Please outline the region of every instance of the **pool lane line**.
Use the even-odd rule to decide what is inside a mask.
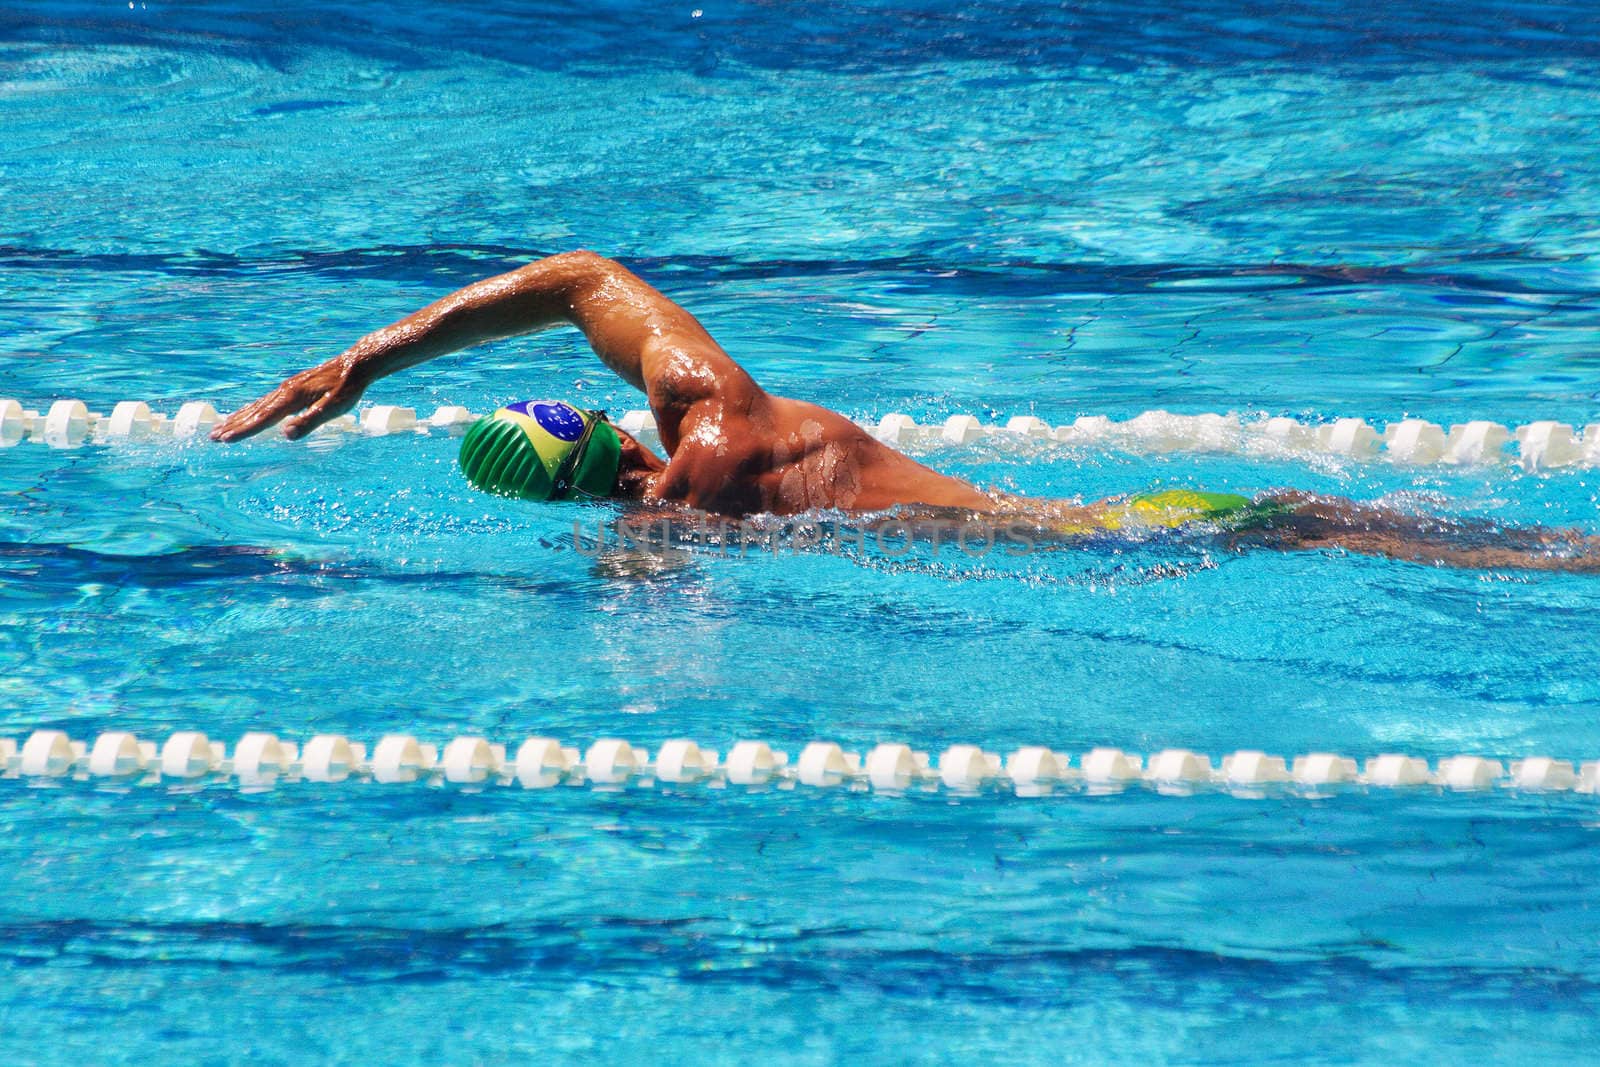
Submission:
[[[1359,461],[1387,460],[1395,464],[1468,466],[1513,463],[1529,472],[1600,466],[1600,421],[1578,430],[1568,423],[1542,419],[1513,428],[1486,419],[1445,426],[1412,417],[1387,424],[1381,431],[1363,419],[1350,417],[1309,424],[1289,417],[1208,413],[1189,415],[1152,409],[1121,422],[1102,415],[1081,415],[1070,423],[1053,426],[1031,414],[1013,417],[1003,424],[985,424],[970,414],[951,415],[938,424],[919,424],[907,414],[893,413],[862,427],[887,444],[921,450],[978,443],[1034,451],[1054,445],[1141,454],[1184,453],[1235,455],[1271,459],[1333,457]],[[31,441],[62,449],[165,438],[203,438],[222,416],[206,401],[186,401],[170,418],[141,401],[121,401],[107,414],[90,411],[81,399],[54,400],[41,412],[0,397],[0,449]],[[411,407],[372,405],[324,424],[313,436],[357,433],[372,436],[440,431],[459,436],[477,417],[463,406],[446,404],[424,419]],[[656,430],[651,412],[635,409],[618,420],[618,426],[651,443]]]
[[[159,745],[124,731],[104,732],[91,744],[45,728],[22,741],[0,738],[0,778],[94,780],[132,784],[233,782],[247,789],[264,789],[293,782],[499,786],[538,790],[568,785],[612,789],[675,786],[841,789],[893,794],[1002,792],[1027,797],[1063,792],[1109,794],[1140,788],[1179,795],[1218,790],[1248,797],[1279,795],[1320,796],[1342,788],[1397,789],[1420,786],[1459,792],[1600,793],[1600,759],[1580,764],[1543,756],[1509,761],[1465,755],[1429,762],[1401,754],[1376,754],[1359,767],[1355,759],[1331,753],[1310,753],[1288,760],[1256,750],[1239,750],[1216,762],[1187,749],[1164,749],[1147,758],[1111,747],[1097,747],[1078,756],[1041,746],[1023,746],[1004,756],[967,744],[950,745],[931,763],[927,754],[897,742],[880,743],[863,753],[848,752],[835,742],[812,741],[795,758],[763,741],[739,740],[724,755],[686,739],[668,740],[653,754],[619,738],[600,738],[581,751],[548,737],[528,737],[512,752],[479,736],[458,736],[440,748],[407,734],[385,734],[370,748],[341,734],[316,734],[302,746],[267,732],[246,732],[232,748],[197,731],[177,731]]]

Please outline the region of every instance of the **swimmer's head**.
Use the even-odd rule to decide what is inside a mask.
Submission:
[[[606,497],[614,495],[623,458],[623,443],[603,412],[581,409],[562,401],[539,400],[509,404],[474,422],[463,439],[457,461],[473,486],[492,493],[540,501]]]

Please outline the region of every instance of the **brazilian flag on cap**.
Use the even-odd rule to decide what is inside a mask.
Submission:
[[[473,486],[492,493],[540,501],[570,499],[575,496],[602,497],[612,493],[620,463],[621,447],[619,438],[602,411],[582,410],[562,401],[539,400],[507,405],[473,423],[463,439],[457,462]]]

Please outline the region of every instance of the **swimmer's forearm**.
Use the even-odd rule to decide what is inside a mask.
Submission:
[[[649,368],[645,366],[650,339],[670,335],[694,338],[714,347],[714,342],[693,317],[618,263],[584,250],[547,257],[517,270],[470,285],[389,326],[364,337],[338,358],[362,389],[377,379],[463,348],[535,332],[560,324],[578,326],[602,361],[627,382],[643,391]]]
[[[363,387],[385,376],[461,349],[535,332],[563,323],[581,325],[584,297],[599,284],[600,257],[580,252],[549,257],[514,271],[469,285],[386,327],[365,336],[337,357]]]
[[[641,386],[639,339],[654,323],[646,316],[612,315],[618,304],[631,304],[637,313],[634,286],[654,292],[623,268],[593,253],[575,252],[549,257],[514,271],[467,286],[386,327],[368,335],[334,358],[288,379],[270,393],[228,416],[213,429],[212,438],[223,441],[243,440],[282,420],[287,437],[297,438],[353,408],[369,384],[385,376],[448,353],[485,342],[531,333],[565,321],[581,327],[606,363],[636,386]]]

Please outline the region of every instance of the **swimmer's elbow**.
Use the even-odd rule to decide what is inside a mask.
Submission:
[[[620,280],[632,279],[633,275],[619,263],[586,248],[559,253],[530,263],[515,272],[519,289],[559,293],[568,301],[574,302],[603,291],[608,284]]]
[[[556,254],[528,264],[525,270],[552,269],[583,275],[592,275],[625,269],[615,261],[587,249],[578,249]]]
[[[556,254],[548,258],[553,262],[587,263],[591,264],[612,262],[605,257],[591,250],[581,248]]]

